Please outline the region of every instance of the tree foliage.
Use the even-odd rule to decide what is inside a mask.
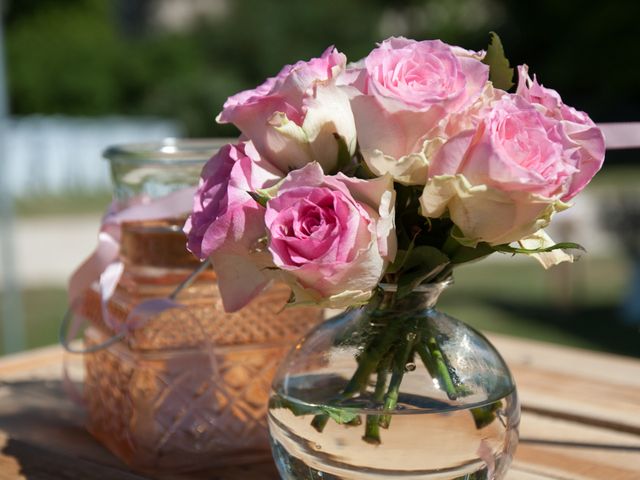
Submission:
[[[318,55],[329,45],[335,45],[353,61],[365,55],[384,35],[399,34],[420,39],[437,38],[478,50],[485,48],[488,30],[499,32],[513,66],[526,61],[544,84],[560,91],[569,103],[589,112],[596,120],[625,120],[637,115],[640,104],[636,86],[640,81],[640,70],[631,67],[640,43],[633,21],[640,16],[640,2],[629,2],[624,9],[610,1],[578,10],[565,3],[543,0],[533,7],[525,2],[509,2],[505,0],[331,0],[302,2],[298,0],[226,0],[224,15],[201,19],[185,30],[175,32],[156,26],[151,19],[158,4],[153,0],[11,0],[5,13],[8,72],[12,113],[19,114],[39,113],[81,115],[129,114],[162,116],[179,119],[190,135],[228,135],[235,132],[231,127],[215,125],[214,118],[227,96],[276,74],[283,64]]]

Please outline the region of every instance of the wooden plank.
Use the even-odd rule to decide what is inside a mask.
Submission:
[[[203,473],[143,475],[131,474],[126,466],[94,440],[84,429],[82,410],[65,396],[60,379],[53,379],[45,381],[29,379],[0,383],[0,479],[47,479],[100,480],[104,479],[127,480],[150,478],[161,480],[240,480],[275,480],[279,478],[272,462],[257,464],[217,468]]]
[[[488,333],[487,337],[492,341],[509,364],[514,363],[546,370],[551,370],[615,384],[640,387],[640,361],[636,358],[598,352],[508,336]],[[638,347],[640,355],[640,343]]]
[[[512,467],[506,474],[505,480],[554,480],[546,474],[541,474],[517,469],[519,468]]]
[[[66,362],[67,367],[73,379],[80,380],[83,375],[83,359],[82,355],[76,354],[71,354],[64,351],[58,344],[0,357],[0,381],[11,381],[27,379],[56,379],[60,378],[62,374],[63,362]],[[81,341],[75,341],[71,344],[76,348],[81,348]]]
[[[521,425],[521,441],[514,465],[507,476],[508,480],[577,479],[607,479],[615,480],[640,479],[640,368],[637,360],[492,335],[492,339],[511,367],[517,382],[524,409]],[[24,471],[30,471],[29,479],[67,478],[59,475],[41,463],[72,468],[78,463],[77,475],[69,478],[146,478],[129,473],[126,467],[84,432],[80,411],[63,395],[60,378],[62,351],[59,347],[50,347],[0,360],[0,414],[0,445],[4,445],[0,458],[0,480],[26,478]],[[160,480],[212,479],[274,480],[278,478],[272,463],[221,469],[200,474],[154,476]],[[89,464],[96,475],[108,472],[111,476],[96,477],[82,476]]]
[[[500,336],[492,335],[491,339],[505,358],[515,378],[523,408],[535,412],[640,434],[640,361],[631,358],[605,354]]]
[[[213,469],[201,472],[192,472],[181,474],[158,474],[147,477],[154,480],[281,480],[273,463],[268,463],[256,464],[228,467],[217,469]]]
[[[0,480],[54,480],[144,480],[144,477],[115,468],[98,464],[94,462],[85,460],[72,455],[67,455],[59,451],[54,452],[49,449],[11,438],[0,438]]]
[[[0,358],[0,380],[7,380],[29,376],[51,377],[55,378],[59,376],[59,372],[61,368],[63,356],[63,349],[58,345],[52,345],[52,346],[40,348],[6,356]]]
[[[520,432],[520,441],[514,463],[514,471],[522,470],[548,476],[552,478],[591,480],[601,479],[614,480],[636,480],[640,478],[640,435],[632,434],[536,414],[525,413],[522,418]]]
[[[96,476],[106,472],[104,478],[122,478],[112,472],[126,473],[128,468],[99,445],[82,428],[82,418],[74,404],[64,397],[59,381],[23,381],[3,385],[4,392],[0,407],[0,429],[10,434],[11,447],[0,456],[2,471],[13,472],[5,478],[22,478],[19,474],[22,470],[32,472],[33,478],[55,478],[47,465],[71,465],[72,472],[78,463],[78,476],[69,478],[98,478],[102,477],[83,477],[85,467],[90,464]],[[522,443],[519,448],[514,466],[508,475],[507,480],[539,480],[553,478],[580,478],[587,479],[606,478],[625,480],[640,477],[640,436],[532,414],[524,413],[521,424]],[[146,477],[161,480],[213,479],[274,480],[278,478],[273,465],[249,465],[212,470],[204,473],[154,475]],[[582,470],[581,476],[570,476]],[[41,466],[42,459],[46,459],[46,465]]]

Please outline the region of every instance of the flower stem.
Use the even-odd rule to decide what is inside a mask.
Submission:
[[[322,432],[326,426],[330,418],[329,415],[325,414],[319,414],[314,416],[312,420],[311,425],[314,429],[320,433],[322,433]]]
[[[430,337],[427,341],[427,347],[432,359],[435,363],[436,369],[438,373],[438,379],[450,399],[455,400],[459,395],[450,373],[445,358],[435,337]]]
[[[366,419],[365,434],[362,439],[368,443],[377,444],[381,443],[379,430],[380,426],[380,415],[367,415]],[[385,366],[381,365],[382,366],[378,369],[377,380],[374,392],[374,399],[380,403],[384,398],[387,382],[388,375]]]
[[[464,388],[456,386],[450,373],[450,369],[435,337],[430,337],[427,341],[428,349],[422,344],[417,344],[415,349],[432,377],[437,379],[440,385],[444,390],[450,400],[454,400],[465,394]],[[499,401],[487,406],[470,409],[477,429],[481,429],[493,422],[496,417],[496,413],[502,406],[502,402]]]
[[[402,322],[396,321],[389,321],[389,317],[381,316],[381,331],[373,334],[373,338],[367,345],[358,360],[358,366],[353,376],[341,394],[341,399],[347,399],[365,390],[369,379],[373,372],[377,370],[382,360],[393,344],[397,337],[398,331],[402,326]],[[385,296],[383,303],[388,302],[393,304],[393,297]]]
[[[393,360],[392,367],[393,370],[387,393],[385,396],[384,405],[385,414],[380,418],[380,425],[384,428],[388,428],[392,418],[390,412],[394,410],[398,403],[400,387],[406,371],[406,365],[412,355],[417,337],[415,330],[415,321],[403,322],[409,327],[404,331],[402,347],[396,349]],[[401,323],[400,319],[396,320]]]
[[[371,339],[358,359],[358,365],[354,374],[336,400],[338,402],[349,399],[366,390],[370,377],[375,371],[379,369],[383,360],[392,347],[398,335],[398,329],[402,327],[401,322],[397,322],[391,321],[386,315],[380,315],[378,319],[380,320],[380,331],[374,332]],[[316,415],[312,421],[312,425],[317,431],[322,432],[328,420],[320,417],[324,415]],[[394,303],[394,295],[385,293],[378,305],[383,309]]]
[[[356,371],[343,391],[341,395],[341,399],[346,399],[350,398],[366,389],[367,384],[370,377],[377,369],[381,359],[387,352],[393,340],[393,335],[388,332],[380,336],[376,336],[363,353],[359,359]],[[384,330],[394,331],[395,329],[387,326]]]
[[[380,417],[380,425],[384,428],[388,428],[391,421],[391,416],[388,412],[392,411],[397,404],[399,393],[399,389],[405,372],[399,372],[394,370],[387,393],[385,396],[383,409],[386,413]]]

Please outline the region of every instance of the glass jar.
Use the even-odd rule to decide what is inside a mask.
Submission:
[[[84,317],[89,325],[85,332],[85,374],[83,394],[88,413],[88,430],[100,441],[133,468],[145,471],[188,471],[221,464],[241,463],[269,457],[269,449],[266,416],[270,384],[277,365],[294,341],[321,319],[319,309],[282,309],[291,294],[286,286],[275,284],[238,314],[224,313],[214,270],[206,268],[176,296],[180,307],[160,308],[131,323],[132,312],[145,301],[168,298],[202,264],[185,249],[186,238],[181,229],[186,217],[173,213],[165,218],[141,219],[130,218],[120,223],[118,262],[122,271],[110,298],[103,298],[97,282],[86,290],[75,314]],[[218,146],[211,141],[174,141],[110,148],[104,154],[110,160],[114,186],[115,210],[121,212],[132,206],[147,205],[192,188],[197,182],[202,167]],[[190,195],[183,195],[184,211],[190,210]]]
[[[515,385],[505,362],[486,338],[471,327],[436,310],[435,301],[449,282],[420,286],[405,297],[398,299],[396,285],[382,285],[367,306],[348,310],[316,327],[293,348],[279,369],[274,380],[270,402],[269,423],[273,453],[282,478],[286,480],[364,480],[401,478],[422,479],[502,479],[506,473],[518,442],[519,408]]]
[[[141,199],[161,198],[179,190],[197,185],[202,168],[208,159],[220,148],[229,142],[224,139],[178,139],[170,138],[159,142],[116,145],[107,148],[103,154],[109,162],[113,188],[113,197],[120,207],[125,207]]]

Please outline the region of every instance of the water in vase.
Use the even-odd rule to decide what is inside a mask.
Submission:
[[[502,478],[509,465],[516,446],[519,414],[515,392],[483,404],[454,406],[428,398],[402,394],[396,412],[391,415],[388,428],[380,429],[380,444],[363,441],[366,414],[380,414],[379,410],[367,410],[367,398],[358,399],[362,406],[358,411],[358,418],[348,425],[329,420],[321,433],[312,424],[313,414],[300,414],[319,405],[315,403],[299,402],[291,398],[284,399],[286,407],[282,406],[282,397],[276,396],[269,413],[269,421],[274,457],[284,480],[365,480],[401,478],[408,480],[462,479],[479,480]],[[316,380],[323,385],[318,391],[323,398],[331,398],[331,393],[327,391],[327,381]]]

